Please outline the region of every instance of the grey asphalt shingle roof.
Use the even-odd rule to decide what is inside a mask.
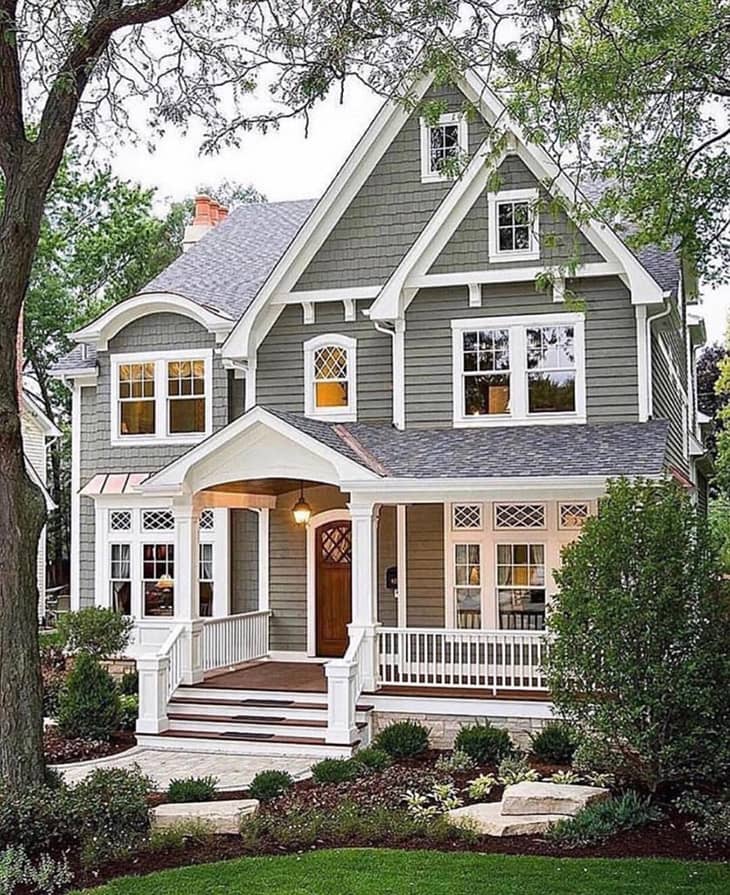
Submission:
[[[92,346],[87,346],[85,356],[84,353],[84,346],[78,344],[70,351],[56,362],[51,369],[51,373],[56,374],[62,374],[67,371],[83,369],[94,369],[96,362],[96,349]]]
[[[635,423],[574,424],[470,429],[414,429],[399,431],[390,426],[359,423],[331,424],[267,407],[268,411],[335,450],[378,473],[389,477],[444,478],[562,476],[647,476],[661,474],[665,466],[668,423],[663,420]],[[353,437],[362,450],[354,450],[350,443]]]

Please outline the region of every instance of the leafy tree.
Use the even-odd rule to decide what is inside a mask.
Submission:
[[[730,722],[730,656],[726,647],[730,607],[720,579],[718,554],[705,522],[681,487],[672,481],[611,482],[597,517],[588,521],[579,539],[564,549],[562,568],[555,574],[559,591],[548,621],[554,637],[547,663],[548,681],[557,712],[575,725],[589,745],[608,745],[625,772],[650,789],[675,780],[716,780],[730,769],[727,729]]]

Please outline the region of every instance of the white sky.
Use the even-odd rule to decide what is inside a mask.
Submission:
[[[142,145],[121,147],[110,163],[118,175],[157,189],[160,198],[180,199],[192,194],[200,183],[214,185],[226,179],[254,186],[271,201],[317,197],[321,195],[377,111],[382,100],[360,84],[354,83],[348,86],[344,103],[340,105],[336,97],[331,97],[315,110],[310,120],[309,134],[306,138],[303,121],[289,121],[265,135],[256,133],[244,134],[240,148],[226,150],[213,157],[199,156],[200,133],[195,131],[185,136],[175,133],[168,135],[151,155]],[[730,285],[714,290],[704,289],[702,307],[706,322],[709,342],[723,339],[730,305]]]

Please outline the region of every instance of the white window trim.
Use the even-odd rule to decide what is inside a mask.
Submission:
[[[468,123],[465,113],[446,113],[440,116],[436,124],[427,122],[425,118],[420,118],[421,171],[421,183],[428,183],[448,181],[454,179],[453,175],[443,174],[437,171],[431,171],[430,164],[430,131],[432,127],[451,124],[458,124],[458,138],[460,154],[466,155],[468,151]]]
[[[585,319],[583,313],[559,313],[526,316],[465,318],[452,320],[452,382],[454,427],[476,427],[489,426],[580,423],[586,423],[585,348]],[[528,405],[526,350],[526,329],[531,326],[555,326],[559,325],[573,326],[576,368],[575,389],[575,411],[567,413],[528,413]],[[471,329],[508,329],[510,336],[510,413],[467,417],[463,412],[464,396],[462,333]]]
[[[110,366],[111,386],[110,426],[111,442],[114,446],[161,444],[196,444],[212,434],[213,407],[213,382],[212,371],[213,353],[212,349],[201,349],[197,350],[164,351],[141,353],[112,354]],[[204,360],[205,406],[205,431],[200,433],[180,434],[168,434],[167,361],[192,361],[194,360]],[[155,413],[156,431],[154,435],[121,435],[119,428],[119,366],[129,363],[155,363]]]
[[[304,400],[305,416],[332,421],[347,422],[357,421],[357,344],[356,339],[340,334],[331,333],[318,336],[304,342]],[[316,407],[314,397],[315,386],[314,373],[314,355],[317,350],[329,346],[343,348],[347,354],[348,405],[346,407],[322,408]]]
[[[488,256],[490,263],[540,260],[540,245],[539,236],[540,218],[537,204],[539,197],[539,192],[536,188],[527,189],[507,190],[488,193]],[[498,240],[498,226],[497,205],[502,202],[518,202],[525,201],[529,202],[532,214],[530,225],[530,249],[508,250],[500,250]]]

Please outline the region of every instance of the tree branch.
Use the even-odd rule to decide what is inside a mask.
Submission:
[[[22,108],[22,86],[17,44],[17,0],[0,0],[0,165],[8,177],[10,171],[17,163],[18,146],[25,141],[25,133]]]

